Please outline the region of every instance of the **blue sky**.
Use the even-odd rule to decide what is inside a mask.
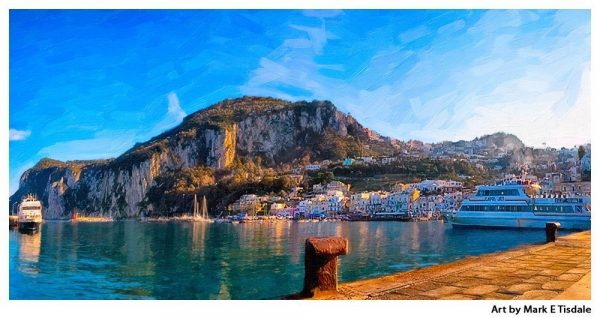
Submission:
[[[572,146],[590,141],[590,10],[349,10],[345,11],[227,10],[120,10],[10,10],[10,119],[10,193],[17,191],[19,175],[44,156],[63,160],[105,158],[117,156],[137,142],[145,140],[181,122],[184,116],[226,98],[253,95],[273,96],[291,100],[329,99],[344,112],[349,112],[367,127],[402,140],[417,139],[428,142],[467,139],[498,131],[514,133],[529,145]]]

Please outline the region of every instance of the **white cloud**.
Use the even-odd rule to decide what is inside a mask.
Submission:
[[[166,114],[158,123],[148,130],[144,128],[133,130],[103,130],[96,133],[93,138],[72,140],[60,142],[54,144],[43,148],[38,152],[38,156],[43,157],[47,156],[59,160],[73,160],[80,159],[84,160],[93,159],[101,159],[119,156],[124,152],[133,146],[136,142],[145,141],[181,123],[187,113],[181,107],[177,96],[173,91],[167,95],[168,104]]]
[[[29,130],[19,130],[11,128],[9,131],[9,140],[12,141],[19,141],[27,139],[31,134],[31,131]]]
[[[310,27],[299,25],[290,25],[291,28],[302,31],[306,32],[312,45],[313,51],[314,49],[315,54],[321,54],[323,48],[329,39],[336,38],[332,34],[327,32],[324,23],[318,28],[314,27]],[[301,39],[292,39],[295,40],[303,40]]]
[[[152,137],[168,129],[172,128],[181,123],[187,114],[181,107],[177,96],[175,92],[172,92],[167,95],[168,105],[167,109],[167,113],[164,118],[153,127],[149,132],[151,135],[148,137]],[[145,136],[149,134],[144,134]]]
[[[177,97],[176,93],[172,92],[168,94],[168,115],[172,117],[178,123],[182,121],[185,117],[187,115],[185,111],[181,108],[178,97]]]
[[[253,72],[251,78],[241,89],[244,93],[278,96],[288,99],[330,99],[343,111],[349,112],[366,126],[386,135],[402,139],[420,139],[426,141],[469,139],[489,133],[504,131],[515,134],[529,145],[568,145],[589,141],[590,123],[574,124],[590,117],[589,96],[589,79],[585,75],[589,67],[589,24],[583,19],[560,16],[560,34],[544,37],[557,27],[551,24],[542,24],[534,31],[520,26],[541,18],[536,14],[514,10],[492,10],[487,12],[464,33],[454,33],[465,28],[466,23],[460,20],[438,28],[439,34],[430,40],[426,48],[407,51],[405,44],[425,36],[430,31],[424,25],[401,33],[402,44],[397,46],[390,45],[375,52],[347,78],[327,77],[321,71],[324,67],[316,62],[318,54],[308,48],[308,42],[290,39],[261,60],[260,67]],[[312,39],[312,46],[323,48],[327,41]],[[288,87],[303,89],[305,94],[289,93]]]
[[[400,40],[405,44],[409,43],[418,39],[426,35],[429,31],[427,27],[423,25],[411,29],[403,32],[399,35]]]
[[[59,160],[80,160],[103,159],[118,156],[134,145],[135,139],[135,131],[128,130],[126,131],[103,131],[96,134],[94,138],[74,140],[59,142],[49,146],[45,147],[38,151],[38,156],[43,157],[48,157]]]
[[[501,68],[505,63],[502,59],[496,58],[492,60],[486,59],[477,64],[474,65],[468,70],[471,75],[478,77],[488,75]]]
[[[450,23],[449,23],[439,28],[438,27],[437,33],[441,35],[445,35],[462,30],[465,26],[465,21],[461,19],[458,20]]]

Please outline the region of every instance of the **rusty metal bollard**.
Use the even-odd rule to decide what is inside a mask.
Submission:
[[[547,243],[556,241],[558,228],[560,227],[560,223],[556,222],[548,222],[545,227],[546,231],[546,241]]]
[[[305,297],[312,297],[316,291],[333,291],[337,290],[337,275],[338,255],[347,255],[348,249],[348,241],[341,237],[311,237],[306,239],[305,246],[305,268],[304,287],[302,293]]]

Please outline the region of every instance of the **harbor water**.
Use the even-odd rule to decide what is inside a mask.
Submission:
[[[9,299],[275,299],[301,290],[304,276],[304,240],[310,236],[342,236],[349,240],[350,253],[340,258],[340,281],[351,281],[455,261],[466,257],[510,249],[521,245],[543,243],[545,239],[544,230],[453,229],[450,225],[439,222],[331,222],[305,223],[291,222],[230,224],[191,223],[181,222],[147,223],[134,221],[92,223],[45,222],[38,233],[26,234],[11,230],[9,234]]]

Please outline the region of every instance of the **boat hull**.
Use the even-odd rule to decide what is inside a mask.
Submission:
[[[513,213],[493,213],[487,212],[479,213],[459,213],[449,218],[451,224],[455,227],[475,227],[506,228],[545,228],[547,222],[556,222],[560,223],[560,228],[570,230],[587,230],[591,229],[591,220],[589,215],[538,215],[531,213],[518,213],[518,216]]]
[[[29,232],[34,231],[38,231],[40,227],[41,222],[26,221],[24,222],[20,222],[18,223],[18,227],[19,231]]]

